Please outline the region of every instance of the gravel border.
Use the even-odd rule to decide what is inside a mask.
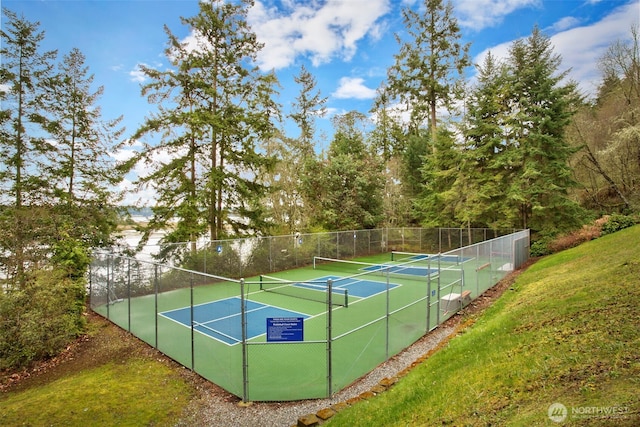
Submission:
[[[204,426],[240,427],[251,426],[278,427],[297,426],[300,419],[311,414],[316,414],[335,405],[347,405],[374,393],[384,392],[380,382],[391,384],[440,348],[451,338],[470,325],[481,311],[487,307],[511,285],[517,276],[536,260],[532,259],[518,270],[505,277],[496,285],[474,300],[464,309],[424,336],[415,343],[379,366],[330,398],[289,402],[257,402],[245,404],[237,397],[168,358],[161,353],[114,325],[123,335],[123,341],[129,337],[150,353],[152,357],[175,368],[193,388],[194,396],[176,426],[181,427]],[[82,337],[59,356],[32,369],[0,376],[0,392],[7,391],[24,383],[28,384],[30,379],[55,374],[57,366],[67,364],[73,367],[77,350],[92,351],[84,346],[90,338]],[[108,352],[102,356],[110,357]]]
[[[492,304],[534,260],[530,260],[526,265],[508,275],[491,288],[474,300],[466,307],[397,355],[393,357],[330,398],[277,403],[254,402],[244,403],[237,397],[194,374],[191,374],[199,395],[187,409],[182,419],[176,426],[180,427],[203,426],[245,427],[249,426],[272,427],[283,427],[296,426],[301,418],[311,414],[315,414],[334,405],[347,403],[370,391],[386,379],[396,379],[402,376],[472,323],[479,313]]]
[[[237,427],[255,426],[268,427],[280,427],[295,426],[299,418],[309,414],[315,414],[319,411],[336,404],[356,398],[379,384],[385,378],[390,379],[407,370],[419,359],[433,350],[455,332],[457,322],[451,322],[435,329],[408,348],[380,365],[375,369],[346,388],[335,394],[330,398],[277,403],[254,403],[244,404],[236,397],[214,386],[206,388],[206,384],[202,384],[202,394],[195,407],[189,409],[190,413],[177,426],[214,426]]]

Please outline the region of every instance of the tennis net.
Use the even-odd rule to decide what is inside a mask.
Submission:
[[[329,300],[329,288],[326,282],[303,282],[289,281],[264,275],[260,275],[260,289],[264,291],[280,294],[302,299],[324,303],[326,304]],[[348,307],[348,289],[336,288],[331,287],[331,305]]]
[[[395,264],[377,264],[348,260],[344,260],[315,256],[313,260],[313,268],[318,269],[339,272],[349,275],[349,278],[354,278],[361,275],[372,274],[376,274],[380,276],[399,274],[399,275],[424,277],[438,273],[438,269],[422,265],[417,265],[420,260],[412,260],[407,262]]]
[[[438,263],[459,264],[469,260],[469,259],[457,254],[433,254],[417,253],[397,251],[391,251],[391,260],[397,262],[409,262],[411,261],[427,263],[434,265]]]

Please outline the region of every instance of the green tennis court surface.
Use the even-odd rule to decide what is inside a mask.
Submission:
[[[485,247],[479,246],[454,254],[440,255],[393,252],[359,257],[350,261],[315,256],[310,259],[309,266],[261,275],[240,280],[229,279],[138,261],[110,255],[108,260],[92,266],[92,308],[96,311],[200,375],[246,401],[284,401],[327,397],[347,386],[414,342],[459,310],[465,298],[475,298],[507,273],[504,244],[500,244],[501,257],[491,255],[496,251],[494,243]]]

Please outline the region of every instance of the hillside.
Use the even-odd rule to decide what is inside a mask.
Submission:
[[[540,260],[520,275],[509,289],[488,310],[468,312],[459,324],[473,324],[384,393],[351,406],[335,415],[326,425],[372,426],[493,425],[609,425],[640,426],[640,310],[637,305],[640,293],[640,225]],[[0,425],[74,425],[90,423],[104,425],[249,425],[242,420],[253,419],[264,425],[293,425],[297,417],[306,414],[298,410],[298,404],[255,404],[245,408],[233,397],[179,366],[125,332],[99,317],[90,316],[91,331],[60,357],[29,371],[3,378],[0,382]],[[565,406],[567,421],[557,424],[548,417],[549,408],[557,402]],[[285,424],[268,415],[278,412],[291,413]]]
[[[424,362],[387,392],[346,409],[331,419],[330,426],[503,425],[554,425],[562,419],[565,425],[605,425],[640,426],[640,256],[640,225],[541,259],[521,275],[510,289],[469,328],[446,347]]]

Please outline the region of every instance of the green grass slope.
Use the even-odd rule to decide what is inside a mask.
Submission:
[[[547,425],[594,425],[639,426],[640,419],[640,226],[635,226],[540,260],[521,275],[510,289],[467,330],[401,380],[387,392],[359,403],[337,414],[328,424],[332,426],[368,426],[505,425],[524,426]],[[549,413],[549,407],[557,402],[565,406],[566,412]]]
[[[9,391],[0,393],[0,426],[173,426],[179,420],[194,393],[189,384],[179,373],[174,364],[161,362],[157,353],[142,343],[128,336],[126,332],[110,324],[104,319],[94,318],[90,323],[90,338],[59,365],[27,378]]]

